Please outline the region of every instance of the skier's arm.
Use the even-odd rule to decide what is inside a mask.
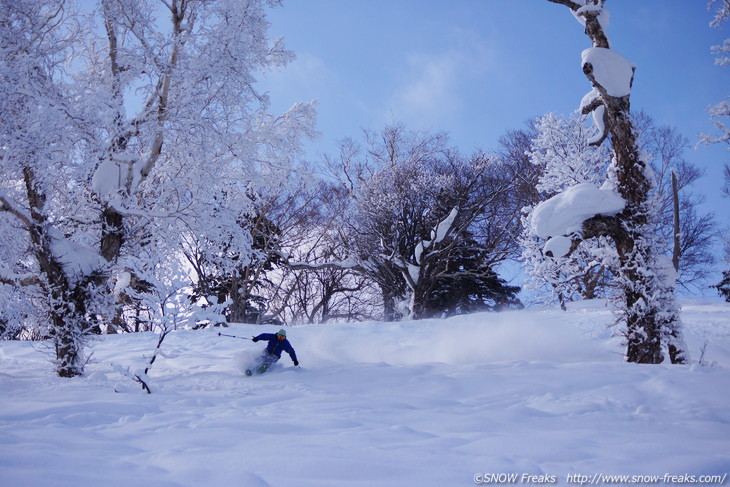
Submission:
[[[295,351],[294,350],[292,346],[290,345],[287,351],[289,354],[295,366],[298,366],[299,364]]]
[[[273,334],[269,333],[262,333],[257,336],[253,337],[252,341],[257,342],[255,341],[264,340],[269,340],[274,339],[277,337]]]

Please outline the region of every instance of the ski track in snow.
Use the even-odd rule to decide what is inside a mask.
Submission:
[[[621,342],[607,327],[613,316],[601,301],[572,304],[567,314],[551,308],[398,323],[331,324],[289,327],[289,337],[303,365],[295,369],[286,355],[264,376],[245,377],[242,372],[263,347],[250,342],[217,336],[218,330],[172,332],[162,346],[169,358],[159,357],[150,371],[152,395],[143,394],[137,384],[119,374],[114,365],[139,369],[155,346],[158,337],[152,333],[102,337],[94,345],[94,356],[84,379],[56,379],[46,355],[33,343],[0,341],[0,486],[312,486],[469,486],[477,473],[553,474],[564,485],[568,474],[722,475],[730,471],[730,304],[686,301],[682,315],[694,364],[647,366],[624,363]],[[224,332],[247,337],[273,328],[247,325],[233,325]],[[697,364],[704,343],[706,367]]]

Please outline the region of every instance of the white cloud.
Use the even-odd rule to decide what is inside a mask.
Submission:
[[[455,30],[450,37],[450,46],[443,46],[438,50],[408,54],[403,64],[400,80],[388,101],[388,111],[399,121],[409,124],[444,129],[456,122],[463,112],[468,110],[468,98],[474,96],[473,90],[475,85],[483,84],[485,75],[495,64],[495,54],[484,39],[475,33],[463,30]]]
[[[457,89],[461,61],[459,53],[442,53],[440,54],[411,54],[406,63],[408,69],[405,82],[395,91],[390,101],[390,107],[398,117],[423,122],[434,122],[444,117],[450,118],[458,112],[461,106],[462,102]]]

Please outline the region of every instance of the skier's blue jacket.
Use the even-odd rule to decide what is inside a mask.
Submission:
[[[277,355],[277,359],[281,357],[281,352],[286,351],[289,355],[294,363],[298,362],[295,351],[288,340],[286,338],[279,340],[276,334],[264,333],[254,337],[258,340],[265,340],[268,342],[266,350],[269,354]]]

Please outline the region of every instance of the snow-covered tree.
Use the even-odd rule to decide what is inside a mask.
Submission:
[[[380,132],[367,134],[367,150],[363,150],[351,141],[343,144],[339,160],[330,162],[330,167],[352,199],[347,225],[348,246],[353,267],[377,282],[382,292],[386,319],[397,319],[400,315],[419,319],[434,313],[428,302],[439,285],[467,274],[492,277],[494,267],[514,252],[513,230],[517,222],[516,214],[509,204],[508,191],[512,182],[497,160],[481,154],[466,159],[451,149],[444,134],[412,133],[399,126],[390,126]],[[485,251],[481,265],[476,268],[454,268],[452,263],[468,254],[467,248],[476,244]]]
[[[52,1],[1,1],[0,6],[0,156],[2,160],[2,178],[0,190],[0,209],[4,214],[3,232],[9,232],[3,240],[1,279],[4,285],[24,290],[27,299],[33,299],[44,309],[51,324],[46,332],[53,338],[58,375],[66,377],[77,375],[82,370],[85,359],[83,355],[84,335],[92,326],[88,318],[89,296],[98,285],[93,275],[104,267],[103,258],[83,245],[88,236],[80,230],[89,214],[82,209],[89,200],[88,192],[77,178],[85,166],[76,156],[76,138],[82,135],[76,122],[81,116],[73,91],[66,83],[65,62],[71,55],[80,35],[63,3]],[[70,240],[69,233],[79,238]],[[60,210],[65,205],[69,212]]]
[[[516,207],[521,208],[535,204],[542,199],[541,193],[537,189],[539,178],[542,173],[542,168],[532,163],[529,154],[532,148],[532,142],[537,135],[536,120],[528,120],[525,128],[509,130],[499,138],[496,154],[504,167],[512,171],[512,192]]]
[[[592,133],[584,125],[582,117],[574,112],[568,119],[552,114],[548,114],[538,119],[535,124],[536,134],[527,153],[532,163],[542,171],[536,187],[543,200],[552,197],[576,185],[587,183],[600,184],[604,178],[611,155],[607,146],[592,147],[589,142]],[[562,306],[575,295],[589,299],[602,295],[601,289],[610,278],[612,253],[604,250],[607,243],[604,239],[594,239],[583,241],[568,255],[556,255],[552,249],[545,246],[545,239],[535,235],[531,228],[536,203],[524,209],[522,242],[523,252],[522,257],[530,277],[529,286],[535,288],[540,288],[547,282],[552,296],[557,298]],[[561,239],[554,239],[552,243],[560,243]],[[546,254],[553,257],[546,259]]]
[[[595,238],[609,238],[616,251],[618,262],[616,280],[621,291],[617,311],[626,328],[627,361],[642,363],[659,363],[663,361],[663,348],[667,349],[672,363],[682,363],[687,360],[677,305],[674,293],[675,275],[669,259],[659,254],[653,220],[657,212],[649,196],[653,181],[653,175],[647,160],[640,154],[630,112],[630,96],[635,67],[622,55],[611,49],[605,31],[609,19],[603,0],[548,0],[568,7],[577,20],[583,25],[592,45],[582,53],[582,68],[593,89],[581,101],[582,114],[592,114],[599,133],[588,143],[599,146],[611,135],[612,159],[605,182],[599,187],[591,183],[576,184],[538,205],[533,212],[532,229],[536,235],[549,239],[546,245],[552,255],[559,258],[568,255],[584,240]]]
[[[309,236],[303,243],[290,250],[291,256],[297,261],[308,264],[289,273],[289,277],[299,288],[290,294],[292,304],[291,311],[310,322],[331,320],[352,321],[383,318],[382,296],[375,281],[352,264],[354,260],[350,259],[351,249],[348,245],[346,216],[351,203],[350,197],[343,187],[331,181],[321,181],[315,205],[317,209],[316,217],[306,230]],[[333,262],[337,265],[320,267],[323,262]]]
[[[686,286],[703,277],[714,261],[711,250],[716,234],[712,215],[698,215],[697,208],[702,198],[690,191],[690,186],[702,173],[682,156],[689,142],[672,127],[656,127],[650,117],[640,112],[633,116],[637,134],[637,142],[655,174],[655,183],[650,196],[656,206],[655,231],[661,235],[664,242],[673,243],[673,194],[670,175],[676,174],[680,202],[681,238],[677,253],[679,261],[679,282]],[[610,148],[606,145],[590,146],[589,141],[595,129],[587,129],[584,124],[584,118],[574,113],[568,118],[548,114],[535,122],[536,133],[527,152],[531,160],[542,173],[536,187],[545,200],[577,184],[588,182],[598,185],[602,184],[611,158]],[[588,299],[606,295],[613,283],[616,264],[615,253],[606,239],[583,240],[568,256],[551,259],[545,259],[545,241],[532,233],[531,218],[536,202],[526,208],[522,240],[524,261],[529,275],[531,287],[541,288],[547,283],[553,296],[562,302],[576,295]]]
[[[438,278],[432,290],[426,299],[426,315],[445,317],[482,311],[496,311],[511,308],[521,308],[522,304],[517,297],[521,287],[509,285],[487,264],[490,260],[490,255],[466,232],[464,236],[465,245],[460,246],[450,258],[443,276]]]
[[[251,230],[240,227],[241,216],[254,214],[252,201],[262,186],[278,184],[300,149],[300,137],[312,134],[313,106],[298,104],[281,116],[268,114],[268,98],[254,89],[257,73],[283,65],[292,57],[279,41],[268,42],[266,8],[280,4],[274,0],[173,0],[102,0],[92,12],[66,1],[0,1],[2,42],[0,148],[3,165],[0,209],[10,217],[14,243],[25,252],[20,260],[5,261],[0,272],[4,284],[24,288],[28,299],[43,299],[51,322],[60,376],[82,374],[84,333],[124,318],[124,305],[158,284],[165,290],[170,283],[154,280],[159,263],[180,251],[181,236],[204,237],[208,245],[234,251],[244,260],[252,256]],[[139,255],[154,255],[153,262],[141,262]]]
[[[314,220],[308,229],[310,238],[301,241],[297,247],[289,250],[290,265],[281,269],[281,278],[274,281],[275,287],[270,299],[270,309],[272,314],[289,323],[321,323],[331,321],[359,321],[367,319],[381,319],[381,301],[378,290],[372,279],[348,263],[348,251],[337,229],[338,218],[330,216],[331,221]]]
[[[701,136],[703,141],[707,143],[717,143],[719,142],[730,143],[730,127],[728,127],[727,118],[730,114],[730,96],[724,100],[708,109],[714,126],[719,130],[719,135],[705,134]],[[710,10],[715,9],[713,20],[709,23],[711,28],[719,28],[730,19],[730,0],[708,0],[707,9]],[[717,56],[714,63],[718,66],[726,67],[730,66],[730,38],[724,40],[722,44],[714,46],[710,49]]]
[[[718,237],[717,224],[713,213],[701,213],[700,208],[705,199],[704,194],[693,190],[694,184],[703,176],[703,172],[684,156],[690,146],[689,142],[673,125],[657,126],[649,115],[643,112],[632,114],[640,150],[645,154],[655,174],[655,180],[651,196],[657,207],[656,228],[666,246],[662,251],[676,259],[675,268],[678,272],[677,283],[688,289],[698,286],[716,264],[713,247]],[[675,237],[675,189],[679,223],[679,231]]]
[[[727,123],[730,115],[730,95],[726,99],[708,109],[712,122],[720,134],[701,134],[701,140],[707,144],[718,143],[730,144],[730,128]],[[721,28],[730,18],[730,0],[709,0],[707,7],[708,11],[714,9],[714,17],[710,24],[711,28]],[[715,65],[725,67],[730,66],[730,37],[720,45],[712,46],[712,51],[716,56]],[[723,271],[723,281],[717,285],[718,290],[730,301],[730,294],[727,290],[730,282],[730,271]],[[730,163],[726,163],[724,170],[725,184],[723,188],[723,194],[730,199]],[[725,237],[725,260],[730,263],[730,237]]]
[[[310,105],[295,105],[287,114],[277,117],[267,114],[268,98],[254,89],[255,74],[285,64],[292,56],[278,41],[268,44],[265,8],[280,2],[253,0],[239,2],[226,0],[214,2],[157,2],[147,5],[136,2],[106,1],[102,4],[109,45],[109,56],[98,69],[91,58],[92,73],[102,69],[112,74],[100,89],[109,91],[112,98],[111,117],[100,126],[106,127],[102,161],[94,176],[98,187],[102,186],[103,220],[108,223],[102,238],[102,249],[117,249],[130,237],[125,229],[148,217],[145,209],[136,210],[153,200],[156,213],[176,220],[168,228],[171,233],[204,242],[205,251],[218,269],[230,275],[252,258],[252,231],[257,231],[254,202],[262,188],[284,178],[299,149],[299,136],[311,132],[312,112]],[[132,117],[126,117],[122,107],[133,101],[128,99],[132,87],[137,98],[144,94],[142,109]],[[169,25],[158,25],[158,16],[149,13],[161,9]]]
[[[212,302],[225,303],[227,321],[261,323],[281,322],[292,323],[318,323],[333,320],[350,321],[372,316],[373,305],[367,297],[372,282],[349,269],[338,267],[318,267],[316,263],[343,260],[346,250],[339,236],[343,201],[341,188],[317,179],[314,169],[305,164],[289,174],[289,178],[280,185],[260,191],[253,203],[256,213],[251,220],[253,239],[252,258],[230,273],[202,250],[210,246],[190,245],[185,253],[198,274],[195,296],[205,298]],[[237,261],[237,255],[227,255],[221,259]]]
[[[730,302],[730,271],[723,271],[723,278],[720,283],[715,286],[718,290],[719,294],[724,297],[727,302]]]

